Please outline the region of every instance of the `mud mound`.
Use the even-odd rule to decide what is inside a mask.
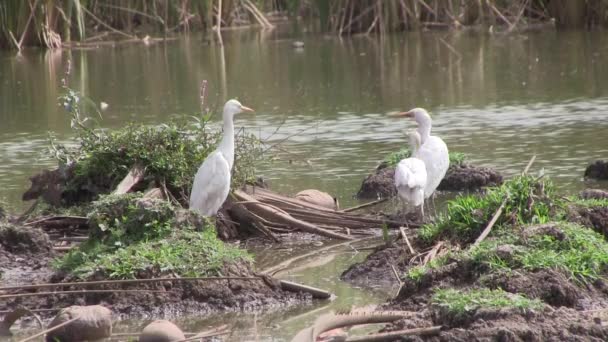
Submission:
[[[487,186],[494,186],[502,184],[503,179],[502,175],[492,168],[471,166],[467,164],[463,164],[450,167],[444,178],[438,187],[438,190],[455,191],[475,190]]]
[[[467,164],[453,165],[448,170],[446,175],[438,187],[438,190],[453,191],[474,191],[486,186],[500,185],[503,180],[502,175],[492,168],[483,167],[479,167]],[[372,173],[365,178],[357,194],[357,198],[375,198],[388,197],[396,195],[396,189],[394,185],[394,169],[383,164]]]
[[[586,189],[579,194],[580,197],[584,199],[608,199],[608,191],[606,191],[598,189]]]
[[[578,223],[591,228],[607,237],[608,237],[608,207],[602,207],[598,206],[594,207],[578,206],[574,205],[569,207],[568,214],[568,220]]]
[[[608,161],[597,160],[592,164],[589,165],[586,169],[584,174],[585,178],[590,178],[602,180],[608,180]]]
[[[282,290],[278,284],[272,280],[256,276],[248,263],[240,263],[225,266],[221,273],[226,277],[250,277],[255,279],[237,279],[205,281],[174,281],[134,284],[117,284],[89,287],[89,289],[115,291],[101,293],[93,291],[81,294],[63,294],[52,296],[29,297],[10,299],[0,305],[0,310],[11,309],[20,305],[33,309],[44,309],[59,308],[74,305],[103,305],[112,310],[115,315],[122,318],[142,317],[173,318],[189,314],[208,314],[224,311],[238,312],[245,311],[258,311],[264,309],[275,309],[297,304],[311,303],[312,299],[309,294],[287,292]],[[56,274],[45,281],[56,282],[66,282],[77,280],[71,277],[64,277],[60,274]],[[172,277],[167,274],[153,273],[155,274],[141,274],[142,277]],[[103,275],[97,274],[85,280],[91,281],[108,279]],[[66,286],[55,290],[81,290],[81,287]]]
[[[409,260],[408,255],[401,246],[394,246],[390,247],[382,246],[375,250],[362,262],[351,265],[347,270],[343,272],[340,278],[351,283],[364,286],[385,286],[389,287],[397,283],[391,268],[391,264],[400,269],[406,266]]]
[[[394,196],[397,192],[394,183],[394,168],[390,167],[386,167],[384,168],[378,169],[373,173],[369,175],[365,178],[357,195],[358,198],[378,198]]]
[[[29,254],[47,253],[52,250],[51,242],[47,234],[41,230],[37,228],[22,226],[17,226],[6,223],[0,223],[0,247],[6,251],[11,253],[22,254],[26,253]]]

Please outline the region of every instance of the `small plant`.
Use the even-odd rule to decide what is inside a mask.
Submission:
[[[404,148],[398,151],[390,153],[386,156],[381,164],[380,168],[389,167],[393,167],[397,165],[401,160],[411,157],[411,152],[408,148]],[[449,152],[449,158],[450,166],[456,165],[460,165],[464,163],[466,159],[466,155],[464,153],[456,152]]]
[[[567,198],[569,202],[580,206],[593,208],[594,207],[608,207],[608,199],[583,199],[579,197],[573,197],[575,196]]]
[[[485,288],[479,289],[464,290],[446,289],[440,289],[436,290],[432,298],[432,302],[449,313],[455,316],[459,316],[483,308],[491,308],[495,309],[502,308],[516,308],[524,310],[539,309],[543,307],[542,301],[535,299],[531,299],[519,294],[512,294],[499,289],[492,290]]]
[[[382,226],[382,232],[383,240],[386,246],[388,246],[392,243],[391,242],[388,225],[385,222]]]
[[[442,266],[446,265],[451,255],[452,254],[448,253],[447,254],[439,256],[433,259],[426,265],[420,265],[413,267],[409,269],[406,275],[407,278],[417,283],[421,281],[423,276],[427,274],[429,271],[437,269]]]
[[[608,268],[608,244],[602,235],[588,228],[570,223],[561,222],[547,226],[547,230],[529,231],[535,227],[525,229],[520,235],[505,235],[498,238],[487,240],[476,246],[471,250],[469,256],[474,263],[486,265],[492,270],[508,270],[521,269],[529,271],[535,271],[543,269],[555,269],[563,272],[572,279],[578,282],[588,282],[602,278]],[[506,257],[497,252],[497,248],[502,245],[511,246],[511,253]]]
[[[425,241],[430,242],[442,237],[446,237],[463,242],[470,242],[476,238],[500,206],[503,200],[508,198],[502,214],[497,221],[498,226],[508,224],[532,224],[549,222],[552,217],[553,200],[551,196],[553,192],[553,187],[549,180],[537,180],[530,176],[519,176],[506,182],[500,186],[489,188],[485,195],[462,195],[448,202],[447,214],[440,216],[435,223],[423,225],[418,236]]]

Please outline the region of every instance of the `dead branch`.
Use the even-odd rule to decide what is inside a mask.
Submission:
[[[132,188],[144,179],[145,173],[145,168],[141,165],[137,164],[132,167],[128,173],[124,178],[119,184],[113,193],[118,195],[123,194],[130,192]]]
[[[388,200],[388,198],[383,198],[378,200],[366,203],[360,205],[345,209],[338,211],[341,212],[350,212],[362,209],[368,207],[376,205],[384,202]]]
[[[20,298],[24,297],[43,296],[48,296],[68,294],[78,294],[101,293],[172,293],[169,291],[141,290],[87,290],[81,289],[83,290],[56,291],[50,292],[42,292],[20,293],[16,294],[0,295],[0,299]]]
[[[400,227],[399,229],[403,238],[407,245],[412,255],[415,255],[416,253],[411,244],[405,232],[405,228],[404,227]]]

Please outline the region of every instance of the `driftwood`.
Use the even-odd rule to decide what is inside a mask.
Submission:
[[[243,190],[238,190],[233,193],[236,201],[230,211],[234,219],[238,221],[244,226],[252,226],[270,238],[275,239],[272,233],[282,233],[297,230],[327,237],[345,240],[351,240],[357,237],[375,235],[382,226],[386,225],[392,228],[397,228],[403,223],[390,220],[380,219],[374,217],[354,214],[343,211],[339,211],[295,198],[286,197],[259,187],[248,186]],[[418,227],[418,224],[408,223],[412,227]],[[375,233],[373,228],[378,229]]]
[[[144,167],[138,164],[133,166],[123,180],[119,184],[116,188],[113,193],[116,194],[125,194],[131,191],[133,187],[143,180],[145,175],[145,171]]]
[[[331,298],[331,293],[327,291],[313,287],[300,284],[284,280],[280,280],[281,289],[291,292],[303,292],[310,293],[314,298],[319,299],[327,299]]]

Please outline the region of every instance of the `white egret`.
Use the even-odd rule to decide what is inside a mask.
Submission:
[[[418,132],[412,130],[408,135],[412,157],[401,160],[396,167],[395,171],[394,180],[399,196],[405,203],[416,207],[420,206],[422,217],[424,217],[424,203],[425,195],[424,191],[427,183],[427,173],[425,164],[418,156],[419,151],[421,144],[421,138]]]
[[[253,110],[242,105],[239,101],[233,99],[226,102],[223,111],[223,137],[217,149],[209,154],[196,173],[190,197],[190,209],[194,210],[205,216],[215,216],[229,194],[231,178],[231,172],[234,161],[234,127],[233,120],[235,115],[244,112],[253,112]]]
[[[419,158],[423,161],[426,167],[427,175],[427,182],[424,191],[424,197],[429,198],[434,192],[444,177],[449,167],[449,160],[448,149],[444,141],[440,138],[436,136],[431,136],[432,118],[424,108],[415,108],[409,111],[396,114],[397,116],[414,118],[418,125],[417,130],[421,139],[421,146],[417,153]]]

